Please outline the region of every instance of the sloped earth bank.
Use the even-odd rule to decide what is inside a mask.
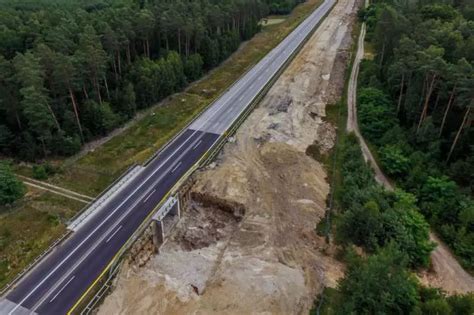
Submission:
[[[234,139],[227,144],[215,163],[195,175],[191,201],[178,225],[158,255],[154,256],[144,267],[139,268],[131,263],[125,266],[116,282],[114,291],[108,296],[99,310],[100,314],[148,314],[152,313],[171,314],[245,314],[256,313],[299,314],[308,312],[316,296],[325,285],[334,286],[343,273],[343,266],[333,258],[335,249],[315,233],[315,227],[324,216],[329,187],[326,174],[321,164],[305,154],[306,149],[315,142],[322,152],[331,149],[335,140],[335,128],[324,121],[325,107],[340,98],[344,82],[344,72],[349,56],[352,26],[356,20],[357,0],[340,0],[295,60],[279,79],[258,107],[240,128]]]

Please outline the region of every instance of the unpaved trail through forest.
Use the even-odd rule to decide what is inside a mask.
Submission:
[[[316,234],[315,229],[319,221],[324,217],[329,186],[326,172],[321,164],[306,154],[307,147],[315,145],[322,154],[333,148],[336,136],[335,127],[324,120],[326,108],[340,99],[344,85],[344,78],[352,43],[352,30],[357,17],[358,0],[340,0],[295,59],[248,118],[212,165],[194,175],[190,205],[184,210],[182,218],[158,255],[154,256],[141,268],[131,262],[123,268],[112,293],[107,297],[99,310],[99,314],[138,314],[149,313],[172,314],[253,314],[257,313],[288,314],[307,314],[317,294],[326,286],[334,286],[344,273],[344,266],[334,258],[335,247]],[[144,260],[140,258],[138,264],[143,265]]]
[[[433,251],[431,256],[432,266],[430,270],[424,271],[418,274],[420,279],[423,284],[434,287],[439,287],[449,293],[465,293],[474,291],[474,278],[468,273],[461,266],[450,251],[432,231],[429,238],[438,245]],[[357,108],[356,104],[357,96],[357,80],[360,63],[364,55],[365,23],[362,27],[358,42],[358,46],[350,78],[348,90],[348,119],[346,128],[348,132],[354,132],[359,141],[364,158],[371,166],[374,170],[375,180],[389,190],[394,190],[394,186],[381,170],[372,154],[359,130],[357,118]]]

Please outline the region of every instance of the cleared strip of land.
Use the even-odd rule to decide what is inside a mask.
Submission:
[[[39,189],[48,191],[54,194],[55,194],[71,199],[88,204],[91,201],[89,201],[75,197],[71,195],[66,194],[52,189],[47,188],[43,186],[39,185],[26,181],[24,181],[25,184],[32,187]]]
[[[46,182],[36,180],[25,176],[19,175],[17,176],[22,179],[25,183],[34,187],[35,187],[53,192],[66,197],[70,197],[77,200],[77,198],[81,199],[82,200],[89,200],[85,202],[88,202],[93,201],[95,198],[82,194],[54,185],[50,184]]]

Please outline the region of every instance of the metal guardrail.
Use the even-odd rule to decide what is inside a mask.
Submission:
[[[13,280],[8,283],[2,288],[0,292],[0,296],[2,296],[9,290],[14,287],[23,276],[34,268],[40,260],[41,260],[46,256],[59,244],[67,238],[71,232],[67,231],[60,237],[56,240],[44,251],[39,255],[19,273]]]
[[[84,209],[79,213],[75,215],[73,219],[69,220],[68,228],[73,230],[74,229],[88,218],[95,210],[103,205],[108,202],[113,195],[118,191],[123,188],[125,184],[129,181],[131,177],[135,176],[140,170],[134,171],[141,166],[135,165],[133,167],[129,168],[129,170],[111,185],[97,198]]]
[[[110,184],[97,196],[89,204],[85,206],[71,218],[67,220],[66,224],[68,225],[75,221],[78,218],[88,209],[93,205],[101,198],[112,188],[138,166],[140,166],[136,163],[133,164],[127,168],[127,170],[123,173]]]
[[[166,197],[179,188],[184,180],[188,178],[196,169],[206,165],[215,158],[225,144],[227,140],[240,126],[250,114],[262,98],[280,75],[299,52],[316,30],[320,23],[318,23],[288,58],[283,65],[249,105],[247,109],[235,120],[232,126],[228,128],[219,141],[209,150],[207,154],[185,173],[177,183],[173,187],[170,192]],[[186,125],[183,129],[169,140],[166,145],[161,148],[148,159],[144,164],[145,167],[162,152],[178,137],[197,119],[230,89],[254,67],[249,67],[239,78],[224,91],[214,98],[214,100],[197,114]],[[1,296],[12,287],[42,259],[48,254],[72,232],[68,231],[53,243],[18,275],[0,291]],[[101,198],[111,190],[114,186],[134,169],[139,165],[135,163],[113,182],[89,204],[82,209],[72,218],[67,222],[72,223]],[[134,243],[137,238],[143,232],[140,228],[133,234],[138,236],[130,238],[131,242],[127,242],[124,246],[125,250],[121,250],[119,257],[127,250],[130,245]],[[166,198],[164,198],[157,207],[161,205]],[[107,280],[103,287],[105,287],[108,282]],[[148,220],[143,222],[147,222],[146,226],[148,226]],[[324,17],[331,11],[329,10]],[[259,61],[264,58],[263,56]]]
[[[2,296],[12,288],[20,281],[22,277],[33,269],[37,264],[40,261],[50,253],[53,249],[67,238],[72,232],[68,230],[58,238],[45,250],[39,255],[16,275],[15,278],[2,287],[0,292],[0,296]],[[115,185],[135,168],[139,165],[135,163],[128,168],[122,175],[115,180],[100,194],[96,198],[83,208],[70,219],[65,224],[69,224],[79,217],[88,209],[98,200],[103,196]]]
[[[282,66],[262,89],[248,106],[240,115],[234,122],[231,127],[229,127],[215,146],[215,147],[204,162],[202,166],[208,165],[215,157],[220,151],[225,144],[228,138],[233,135],[254,109],[279,77],[280,77],[281,73],[285,71],[288,66],[294,59],[296,55],[300,52],[302,48],[308,41],[313,35],[321,23],[326,17],[335,5],[335,2],[332,6],[319,22],[313,28],[284,63]]]
[[[89,302],[80,313],[80,315],[87,315],[91,313],[96,306],[102,299],[107,293],[110,289],[112,285],[111,284],[112,279],[118,274],[119,269],[120,269],[118,265],[116,266],[111,271],[108,277],[97,292],[92,298]]]
[[[143,165],[146,166],[158,156],[162,152],[172,144],[174,140],[184,133],[204,112],[210,108],[223,96],[247,74],[252,70],[255,65],[263,59],[266,55],[259,59],[253,64],[249,65],[247,69],[241,74],[237,80],[236,80],[223,91],[216,96],[215,96],[213,100],[194,116],[187,124],[162,147],[155,152]]]

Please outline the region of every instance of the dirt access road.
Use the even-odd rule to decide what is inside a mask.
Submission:
[[[474,278],[463,269],[449,250],[432,231],[429,238],[438,245],[432,253],[431,257],[432,265],[431,269],[420,273],[418,275],[422,283],[429,286],[440,287],[449,293],[464,293],[474,291]],[[354,132],[359,141],[363,155],[365,160],[368,161],[374,170],[375,180],[389,190],[393,190],[394,186],[381,170],[361,134],[358,126],[356,101],[357,97],[357,80],[360,63],[364,55],[365,23],[362,27],[358,42],[358,47],[350,79],[348,93],[348,119],[346,128],[348,132]]]
[[[336,135],[334,126],[325,121],[326,107],[340,99],[344,85],[344,75],[348,63],[352,41],[351,35],[358,7],[358,0],[340,0],[299,54],[270,90],[267,95],[240,128],[234,138],[225,147],[213,165],[195,174],[191,204],[183,213],[183,217],[158,255],[154,256],[146,263],[147,257],[143,252],[132,257],[133,261],[123,268],[111,295],[107,297],[99,310],[100,314],[138,314],[149,313],[172,314],[253,314],[258,313],[295,314],[308,313],[317,294],[326,286],[335,286],[337,280],[344,275],[344,266],[333,257],[335,248],[315,233],[316,224],[324,217],[329,186],[326,172],[321,164],[306,154],[307,147],[316,143],[322,154],[333,147]]]

